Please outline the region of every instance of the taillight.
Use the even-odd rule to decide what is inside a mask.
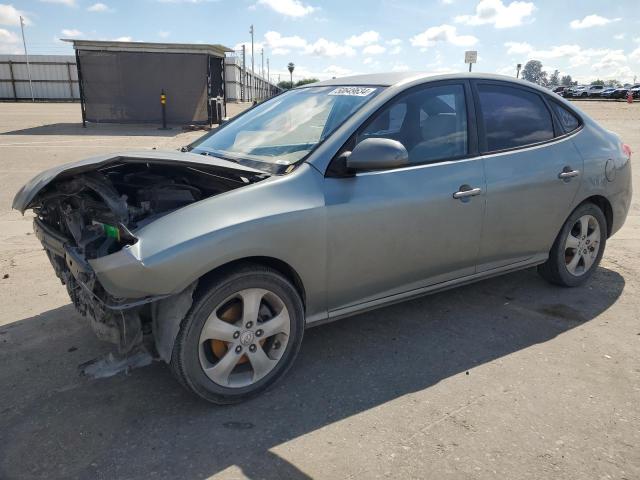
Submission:
[[[622,145],[622,149],[624,153],[627,157],[628,159],[632,159],[631,158],[632,151],[630,146],[624,143]]]

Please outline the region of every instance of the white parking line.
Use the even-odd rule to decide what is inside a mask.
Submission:
[[[86,145],[90,144],[90,142],[96,140],[96,138],[88,138],[84,140],[73,139],[75,140],[59,140],[28,142],[19,142],[0,144],[0,147],[5,146],[12,146],[35,145],[50,145],[54,146],[54,144],[63,143],[67,144],[72,143],[76,143]],[[99,138],[102,140],[120,140],[120,141],[124,138],[131,138],[129,137],[114,137],[116,136],[108,138]]]

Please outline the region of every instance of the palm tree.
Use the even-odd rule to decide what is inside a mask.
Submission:
[[[295,68],[295,64],[293,62],[289,62],[287,67],[289,72],[290,72],[290,78],[291,88],[293,88],[293,84],[292,75]]]

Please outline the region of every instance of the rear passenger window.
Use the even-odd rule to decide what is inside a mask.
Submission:
[[[562,126],[566,134],[573,131],[579,127],[580,123],[577,117],[567,109],[555,102],[551,102],[552,107]]]
[[[478,88],[481,111],[484,124],[488,150],[493,151],[519,147],[536,143],[554,138],[553,125],[551,115],[540,96],[535,93],[521,89],[500,85],[480,84]]]

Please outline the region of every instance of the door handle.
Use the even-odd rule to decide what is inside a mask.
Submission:
[[[461,199],[465,198],[479,195],[482,191],[481,188],[475,187],[477,188],[471,188],[467,186],[465,186],[469,188],[463,190],[464,186],[466,185],[462,185],[460,190],[454,193],[453,194],[453,198],[456,199]]]
[[[581,173],[577,170],[571,170],[570,167],[565,167],[562,172],[559,173],[558,178],[563,180],[572,178],[577,176]]]

